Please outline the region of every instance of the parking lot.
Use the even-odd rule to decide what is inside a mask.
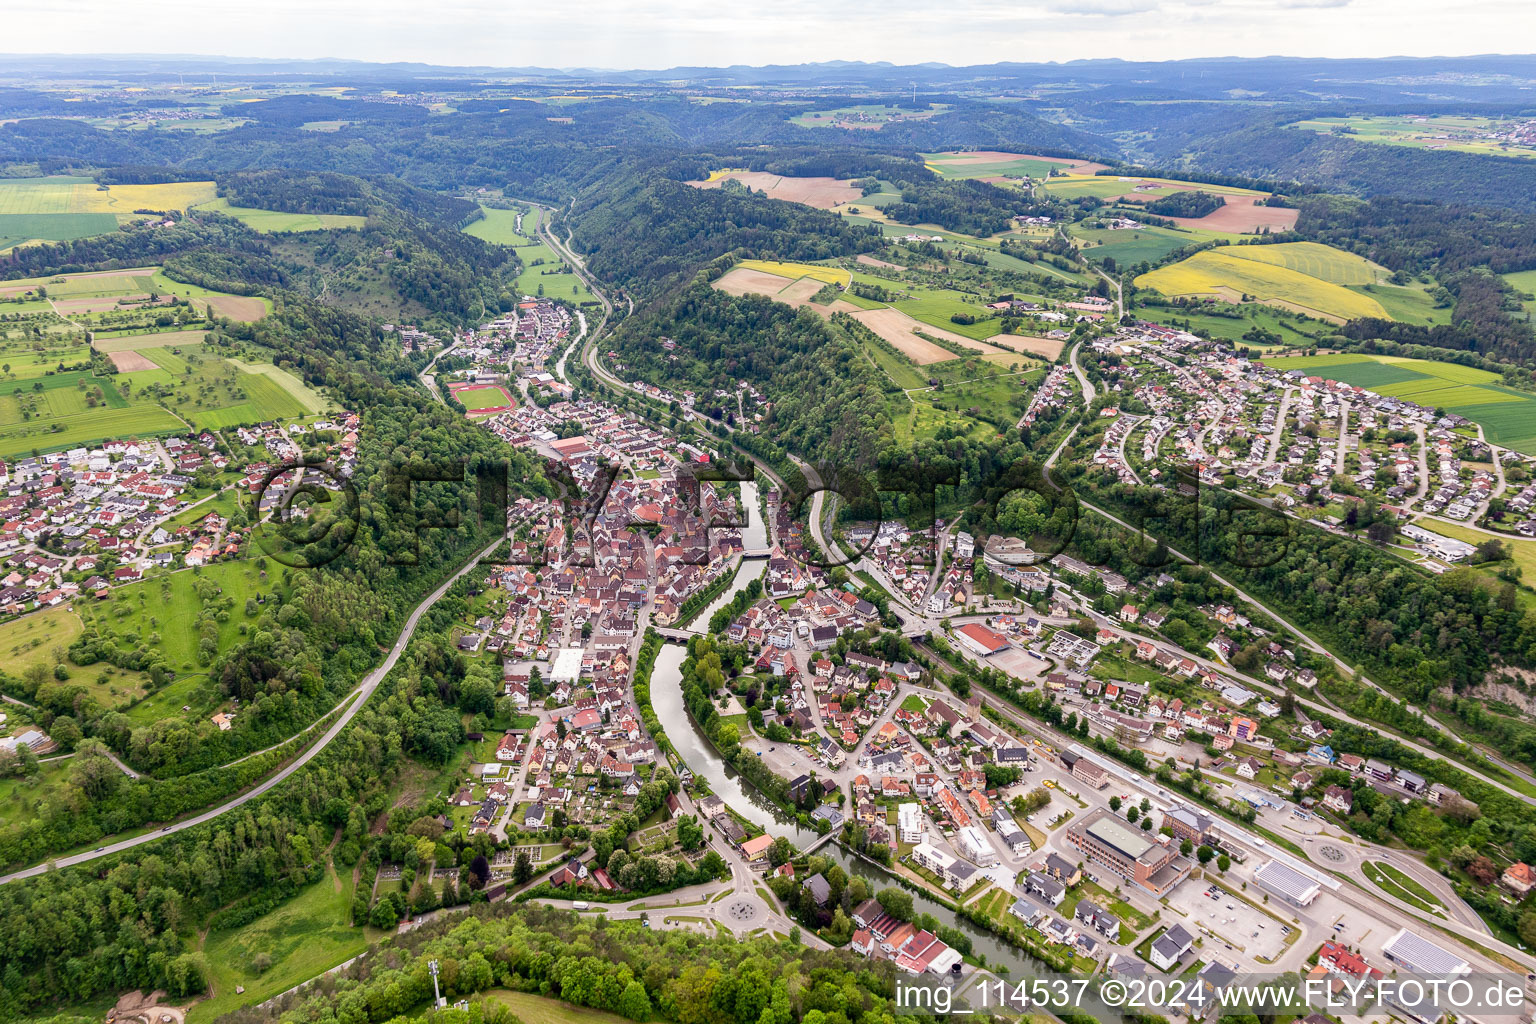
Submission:
[[[999,669],[1015,677],[1023,679],[1035,679],[1044,675],[1050,667],[1050,663],[1018,647],[1010,648],[991,655],[980,661],[987,667]]]
[[[1197,933],[1201,927],[1207,930],[1201,959],[1210,960],[1213,955],[1228,957],[1235,953],[1250,959],[1274,960],[1286,948],[1285,939],[1289,925],[1284,925],[1220,888],[1213,889],[1216,899],[1207,894],[1213,883],[1205,879],[1191,878],[1176,888],[1169,898],[1170,907],[1188,914],[1186,927]],[[1281,917],[1290,916],[1283,908],[1276,908]],[[1240,885],[1233,881],[1228,884],[1235,890]]]
[[[762,752],[762,759],[766,765],[780,775],[790,779],[809,773],[814,768],[822,775],[827,774],[826,768],[813,758],[809,751],[788,743],[765,742],[760,740],[748,744],[749,749]]]

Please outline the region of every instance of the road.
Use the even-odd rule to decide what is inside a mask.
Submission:
[[[0,885],[41,874],[53,867],[65,867],[85,863],[106,856],[126,851],[212,820],[265,794],[295,773],[329,745],[344,729],[395,665],[414,634],[421,617],[460,578],[493,553],[502,540],[499,536],[496,541],[477,554],[416,606],[409,616],[397,640],[382,663],[369,673],[358,687],[360,694],[321,737],[291,763],[250,790],[217,807],[160,829],[104,846],[90,852],[63,857],[0,877]]]
[[[1079,360],[1079,352],[1084,342],[1080,341],[1072,347],[1069,358],[1071,367],[1079,383],[1082,393],[1085,409],[1091,410],[1097,392],[1095,386],[1091,383],[1082,369]]]
[[[1429,486],[1429,473],[1427,455],[1426,431],[1423,424],[1417,424],[1414,429],[1417,436],[1416,444],[1418,465],[1418,484],[1413,500],[1408,504],[1415,504],[1420,501],[1426,496]]]
[[[1342,402],[1341,407],[1338,426],[1339,432],[1338,443],[1336,452],[1335,473],[1342,476],[1345,472],[1349,416],[1352,408],[1348,402]]]

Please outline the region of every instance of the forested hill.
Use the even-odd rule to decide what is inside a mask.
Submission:
[[[490,1024],[512,1024],[519,1019],[493,996],[496,989],[544,993],[577,1005],[632,1020],[713,1024],[791,1024],[796,1021],[859,1024],[890,1024],[897,1019],[891,998],[894,969],[892,961],[870,961],[846,950],[818,950],[764,935],[744,940],[677,929],[647,930],[637,922],[606,922],[601,917],[528,903],[490,905],[473,909],[469,915],[431,921],[395,938],[389,950],[371,954],[321,990],[280,1001],[285,1020],[347,1020],[349,1007],[373,1007],[375,1017],[411,1014],[429,1002],[432,993],[424,962],[436,959],[449,1001],[467,1000],[473,1008],[462,1018]],[[227,1024],[252,1024],[266,1019],[254,1008],[226,1017]]]
[[[793,260],[816,260],[870,250],[881,244],[878,228],[850,222],[825,211],[729,189],[701,190],[667,178],[636,172],[617,184],[606,183],[586,193],[571,220],[575,245],[587,255],[589,268],[602,280],[620,283],[644,295],[666,283],[688,279],[702,265],[729,251],[741,250],[760,257]]]
[[[182,281],[240,294],[257,294],[273,289],[289,289],[352,312],[445,327],[478,322],[489,311],[510,309],[517,297],[510,285],[520,267],[515,252],[461,232],[460,224],[479,212],[475,205],[388,179],[368,181],[345,175],[283,172],[221,176],[218,183],[227,198],[262,208],[304,212],[361,212],[367,219],[361,229],[316,231],[280,236],[261,235],[238,221],[215,212],[194,209],[166,228],[133,223],[112,233],[55,244],[19,247],[0,260],[0,279],[33,277],[105,267],[129,267],[163,263]]]
[[[356,465],[349,482],[359,498],[348,519],[357,527],[348,544],[319,570],[287,569],[278,560],[262,564],[275,584],[241,642],[203,666],[226,693],[242,698],[241,727],[229,732],[173,718],[145,726],[104,707],[88,688],[72,682],[6,682],[45,710],[45,728],[59,715],[71,717],[89,744],[99,743],[148,774],[131,781],[115,770],[90,776],[96,782],[46,800],[33,821],[0,826],[0,864],[17,867],[154,821],[170,819],[226,798],[272,767],[270,754],[237,768],[214,768],[292,735],[324,714],[371,668],[421,597],[494,536],[496,518],[481,520],[475,468],[503,464],[514,493],[545,488],[538,464],[432,399],[419,385],[394,336],[380,331],[379,321],[323,304],[285,286],[292,267],[237,221],[214,215],[183,220],[175,228],[131,228],[101,238],[21,249],[9,275],[164,263],[169,273],[194,282],[200,276],[272,298],[272,312],[254,323],[218,322],[205,346],[208,351],[276,363],[361,416]],[[92,628],[75,640],[70,652],[80,664],[104,661],[163,681],[171,668],[153,648],[124,646]],[[409,460],[464,466],[465,485],[418,488],[407,503],[395,497],[390,471]],[[459,523],[418,540],[417,522]],[[109,981],[112,988],[165,983],[148,977]]]
[[[859,348],[841,329],[814,313],[757,295],[733,296],[711,288],[706,280],[728,262],[728,258],[663,302],[622,323],[615,342],[622,357],[641,379],[694,388],[711,397],[716,389],[733,391],[738,380],[747,379],[759,384],[774,400],[774,407],[760,437],[741,431],[737,440],[774,460],[785,450],[846,465],[865,467],[894,440],[882,375],[861,356]],[[675,354],[662,349],[661,337],[676,340]]]

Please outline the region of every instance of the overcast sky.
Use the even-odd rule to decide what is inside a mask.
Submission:
[[[614,0],[260,0],[3,0],[3,51],[41,53],[193,53],[242,57],[337,58],[461,65],[639,68],[811,62],[837,59],[962,65],[1007,60],[1031,62],[1097,57],[1137,59],[1283,55],[1335,57],[1529,52],[1536,48],[1536,9],[1528,0],[1008,0],[885,0],[879,3],[826,0],[768,0],[762,4],[665,0],[640,4]]]

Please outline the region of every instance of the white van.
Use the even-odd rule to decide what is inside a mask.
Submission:
[[[589,909],[589,903],[586,901],[574,901],[572,904],[572,909],[578,911],[584,911]]]

